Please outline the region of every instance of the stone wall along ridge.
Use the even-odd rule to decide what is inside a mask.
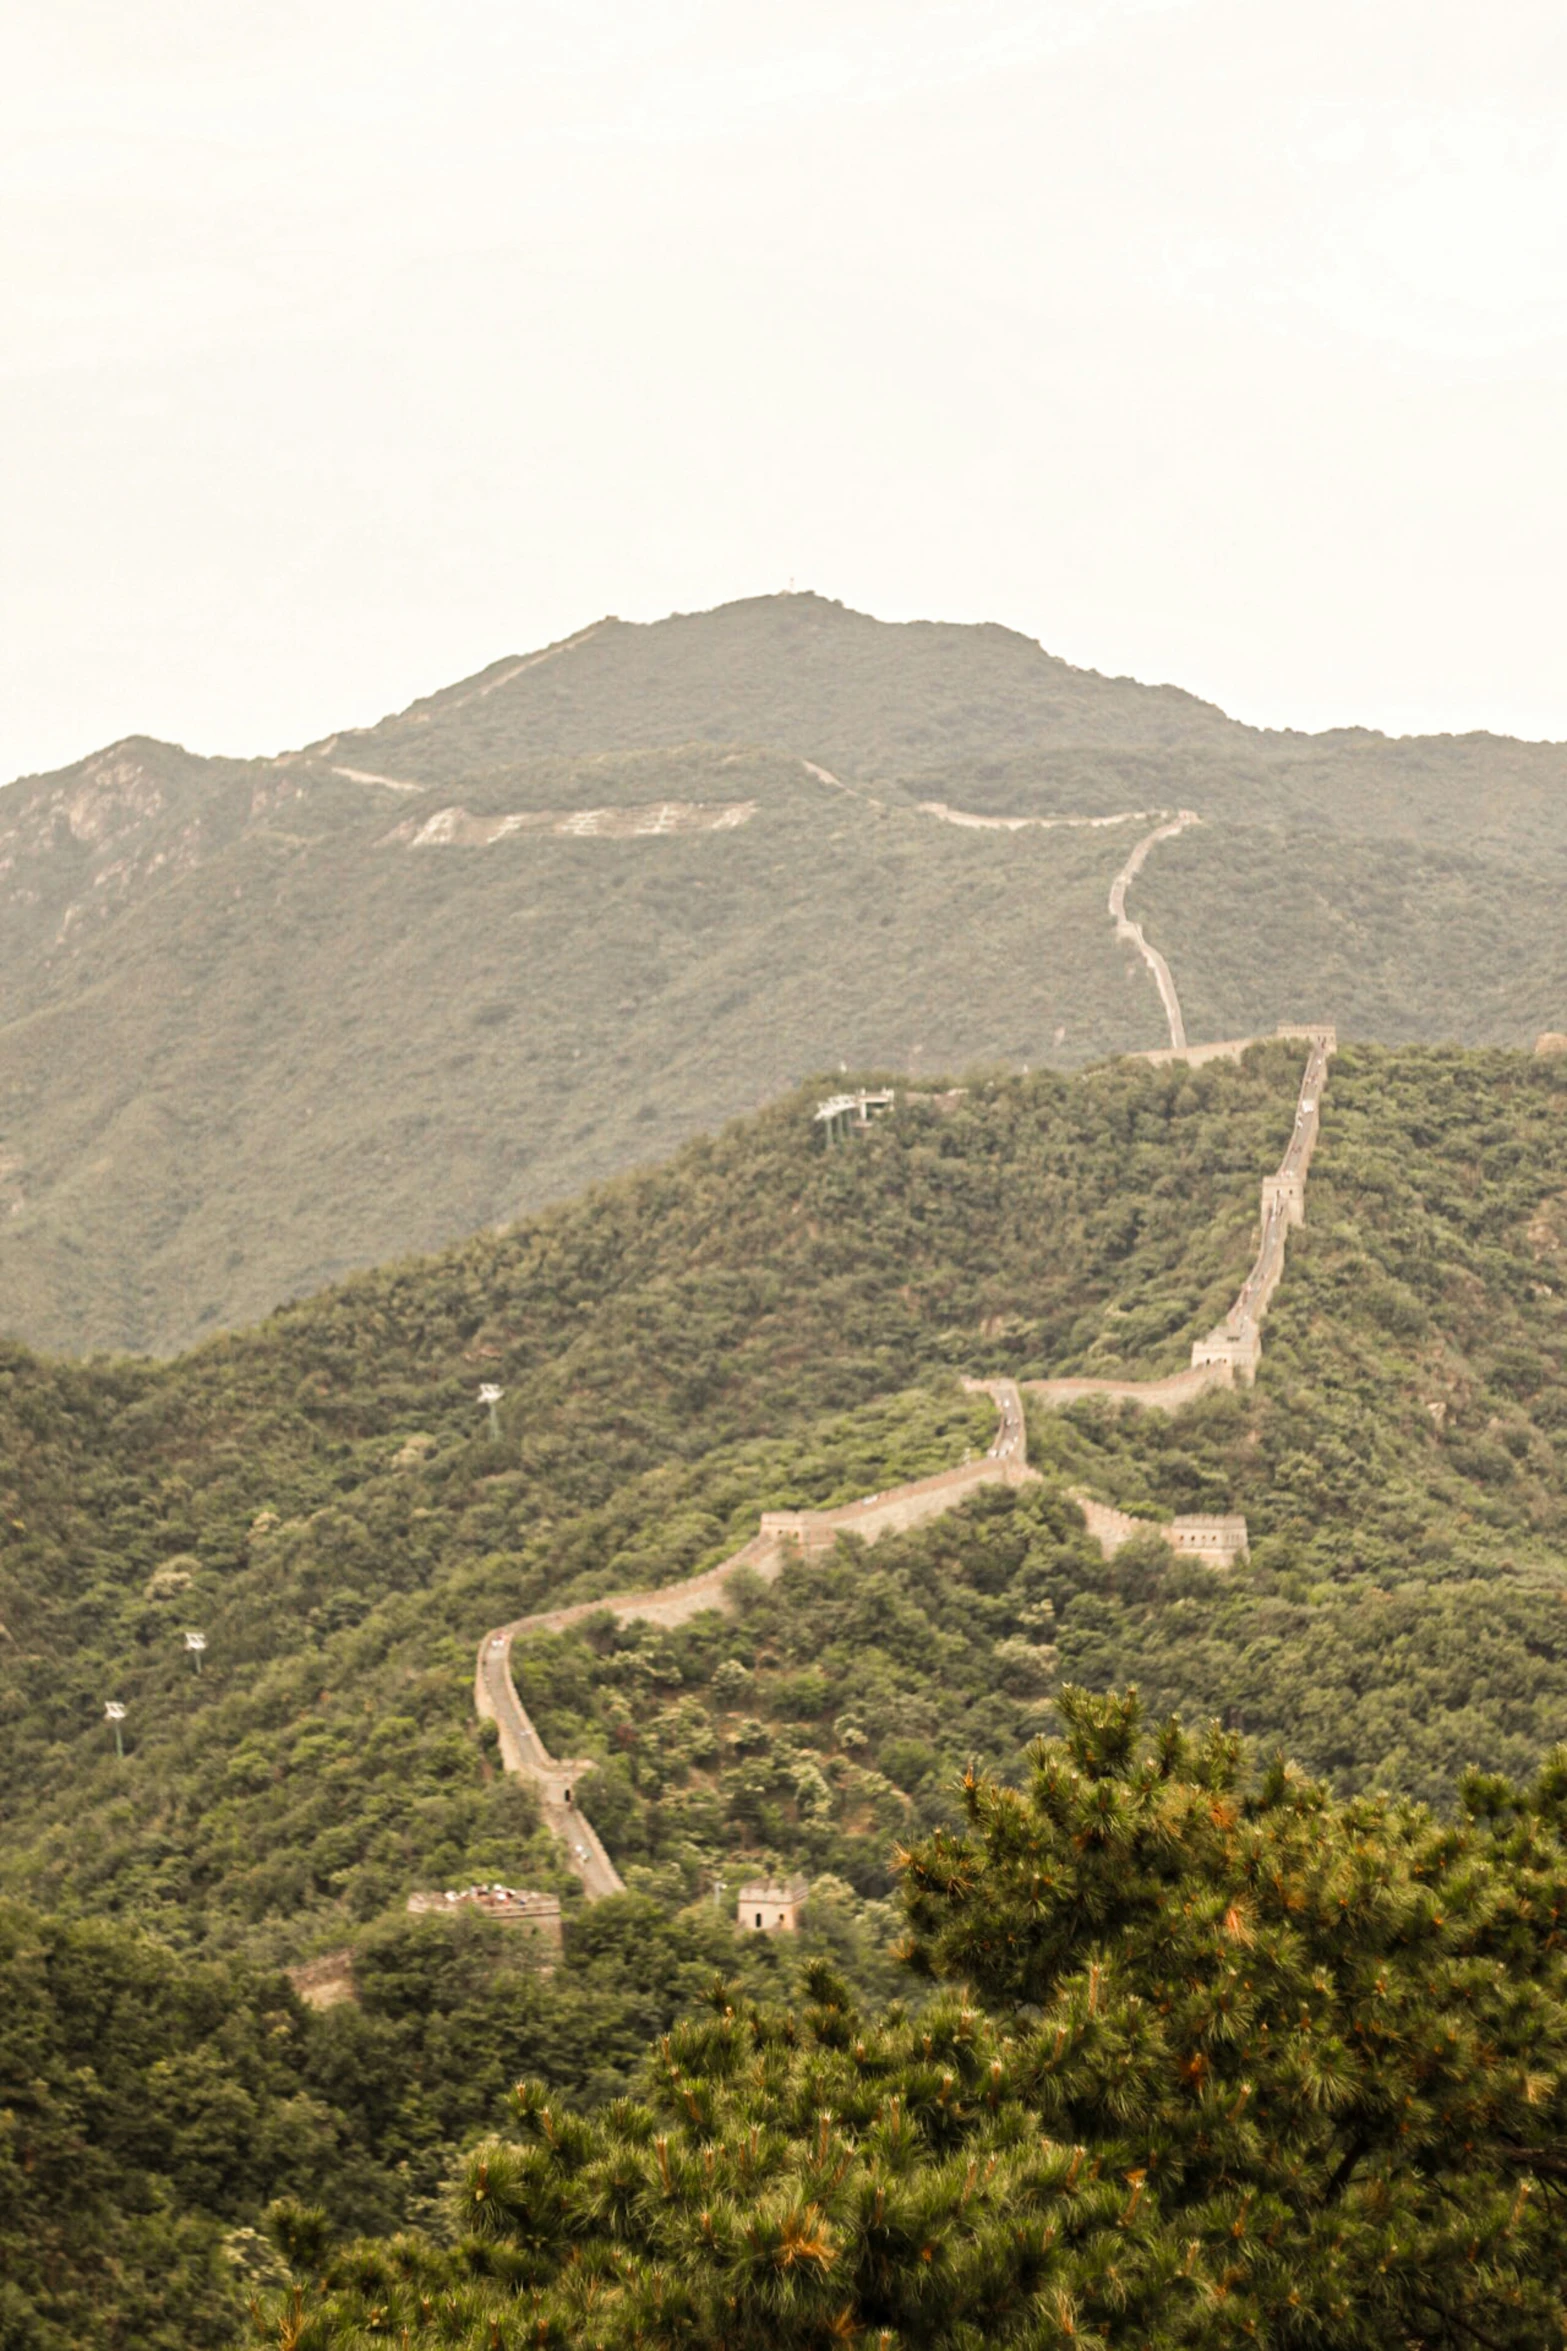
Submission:
[[[1178,1556],[1197,1558],[1215,1566],[1235,1565],[1246,1556],[1248,1544],[1247,1523],[1241,1514],[1183,1515],[1162,1523],[1134,1516],[1073,1488],[1068,1495],[1082,1513],[1088,1532],[1109,1560],[1134,1536],[1156,1534]]]
[[[1023,1382],[1026,1391],[1057,1407],[1095,1396],[1171,1411],[1213,1388],[1252,1383],[1261,1354],[1261,1325],[1283,1273],[1288,1230],[1304,1222],[1306,1182],[1320,1129],[1321,1100],[1337,1038],[1332,1025],[1280,1027],[1277,1038],[1307,1042],[1308,1049],[1291,1136],[1277,1172],[1261,1180],[1261,1234],[1256,1255],[1232,1307],[1219,1326],[1192,1344],[1192,1363],[1185,1371],[1147,1382],[1074,1377]],[[1209,1055],[1210,1049],[1161,1050],[1135,1057],[1160,1064]],[[1260,1038],[1236,1041],[1210,1051],[1238,1058],[1248,1044],[1266,1041]]]
[[[1187,1050],[1184,1022],[1171,971],[1164,955],[1147,940],[1141,925],[1126,913],[1126,896],[1153,846],[1202,821],[1195,811],[1184,808],[1152,830],[1137,843],[1111,883],[1107,907],[1115,926],[1116,936],[1131,943],[1154,977],[1166,1016],[1172,1051],[1181,1054]]]
[[[512,1644],[540,1633],[562,1631],[598,1614],[670,1627],[731,1604],[728,1586],[742,1568],[771,1583],[789,1558],[826,1552],[846,1533],[869,1546],[885,1533],[906,1531],[960,1505],[983,1486],[1032,1483],[1040,1474],[1028,1466],[1022,1392],[1013,1379],[964,1379],[965,1390],[990,1395],[999,1414],[997,1435],[984,1458],[829,1510],[766,1512],[752,1541],[702,1575],[650,1591],[594,1598],[521,1617],[484,1635],[476,1662],[474,1700],[478,1717],[496,1722],[503,1768],[533,1784],[543,1817],[590,1901],[625,1890],[623,1881],[580,1805],[580,1782],[594,1769],[592,1759],[559,1759],[550,1754],[518,1696],[511,1670]],[[1280,1030],[1309,1044],[1292,1137],[1276,1175],[1262,1180],[1262,1235],[1255,1260],[1223,1325],[1193,1346],[1192,1366],[1160,1380],[1141,1382],[1074,1377],[1023,1382],[1029,1393],[1059,1406],[1094,1394],[1171,1411],[1213,1387],[1251,1379],[1260,1351],[1259,1327],[1283,1269],[1286,1232],[1304,1218],[1304,1187],[1319,1128],[1321,1096],[1336,1039],[1330,1027]],[[1245,1551],[1244,1521],[1174,1521],[1158,1531],[1177,1548],[1227,1560]],[[1085,1496],[1073,1495],[1107,1554],[1147,1525]],[[1155,1061],[1239,1054],[1251,1040],[1188,1049],[1178,1033],[1171,1049],[1142,1057]],[[1185,813],[1141,842],[1116,882],[1122,891],[1155,841],[1196,820]]]
[[[706,1611],[730,1607],[729,1583],[742,1568],[768,1583],[777,1579],[787,1559],[830,1549],[840,1534],[851,1534],[869,1546],[885,1533],[906,1531],[958,1506],[984,1486],[1035,1483],[1039,1474],[1027,1463],[1024,1412],[1018,1385],[1013,1379],[964,1379],[966,1391],[990,1395],[999,1414],[996,1438],[983,1458],[830,1510],[765,1513],[758,1536],[703,1575],[643,1593],[594,1598],[519,1618],[486,1634],[478,1650],[473,1697],[478,1717],[496,1723],[503,1769],[533,1784],[544,1823],[564,1846],[564,1856],[591,1901],[625,1890],[623,1881],[580,1805],[580,1782],[594,1768],[591,1759],[560,1760],[550,1754],[517,1694],[511,1670],[512,1643],[541,1633],[561,1631],[606,1611],[618,1621],[677,1626]]]

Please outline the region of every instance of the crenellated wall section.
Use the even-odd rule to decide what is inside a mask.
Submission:
[[[622,1880],[582,1807],[582,1782],[594,1769],[591,1759],[559,1759],[550,1754],[518,1695],[510,1666],[514,1642],[565,1630],[597,1615],[669,1627],[731,1604],[730,1584],[742,1570],[771,1583],[789,1558],[825,1553],[846,1533],[870,1546],[884,1534],[907,1531],[959,1506],[984,1487],[1035,1482],[1040,1474],[1027,1464],[1024,1412],[1019,1382],[964,1379],[967,1390],[990,1395],[999,1414],[996,1438],[983,1459],[831,1509],[766,1512],[752,1541],[702,1575],[649,1592],[597,1597],[519,1618],[484,1635],[475,1665],[474,1700],[478,1716],[496,1723],[503,1768],[533,1784],[542,1815],[591,1901],[624,1890]],[[1160,1380],[1141,1382],[1072,1377],[1023,1383],[1028,1393],[1058,1406],[1096,1395],[1171,1411],[1216,1386],[1251,1382],[1261,1350],[1260,1326],[1282,1272],[1287,1231],[1304,1220],[1304,1187],[1319,1128],[1321,1094],[1336,1041],[1332,1028],[1280,1029],[1309,1047],[1290,1145],[1276,1174],[1262,1180],[1262,1240],[1234,1305],[1220,1326],[1193,1345],[1191,1367]],[[1155,1530],[1181,1554],[1232,1565],[1246,1554],[1246,1526],[1238,1515],[1174,1520]],[[1107,1556],[1150,1525],[1082,1493],[1072,1496]],[[1241,1056],[1249,1039],[1212,1047],[1178,1047],[1141,1056],[1153,1063]]]
[[[511,1669],[512,1644],[540,1633],[561,1631],[607,1612],[619,1622],[645,1622],[667,1628],[731,1604],[729,1586],[738,1571],[747,1570],[766,1583],[775,1580],[790,1557],[822,1553],[846,1533],[870,1546],[886,1533],[906,1531],[956,1508],[984,1487],[1038,1482],[1027,1462],[1024,1412],[1017,1384],[1010,1379],[964,1380],[966,1390],[990,1395],[999,1413],[996,1437],[986,1456],[924,1479],[827,1510],[764,1513],[758,1535],[705,1574],[652,1591],[594,1598],[520,1618],[485,1635],[477,1656],[474,1691],[476,1713],[496,1723],[503,1767],[533,1784],[545,1824],[562,1843],[567,1861],[591,1901],[625,1890],[621,1879],[581,1806],[581,1782],[594,1768],[591,1759],[562,1760],[550,1754],[518,1695]]]
[[[1134,1516],[1074,1488],[1069,1494],[1083,1514],[1085,1526],[1107,1559],[1113,1558],[1125,1544],[1140,1535],[1157,1534],[1178,1556],[1197,1558],[1212,1566],[1235,1566],[1246,1556],[1248,1545],[1247,1523],[1241,1514],[1210,1514],[1178,1516],[1164,1524]]]

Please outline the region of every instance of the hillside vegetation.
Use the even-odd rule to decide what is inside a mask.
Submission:
[[[1135,1701],[1062,1694],[1067,1736],[1038,1747],[1022,1792],[970,1774],[961,1833],[924,1839],[903,1859],[911,1967],[942,1985],[921,2013],[866,2014],[829,1967],[811,1969],[802,2012],[764,2007],[727,1984],[649,2054],[642,2097],[590,2120],[536,2081],[518,2084],[513,2130],[472,2149],[428,2234],[334,2248],[299,2214],[282,2229],[295,2283],[256,2314],[253,2340],[286,2351],[353,2351],[395,2332],[408,2345],[569,2344],[679,2351],[865,2339],[958,2351],[985,2344],[1220,2351],[1261,2343],[1339,2351],[1537,2351],[1563,2343],[1566,2001],[1558,1922],[1566,1882],[1562,1756],[1529,1788],[1475,1776],[1451,1828],[1404,1803],[1342,1805],[1282,1761],[1259,1773],[1238,1742],[1165,1725],[1143,1738]]]
[[[642,628],[609,620],[542,654],[509,659],[382,722],[274,760],[204,760],[137,738],[0,795],[0,1308],[8,1333],[51,1348],[171,1351],[366,1264],[433,1247],[667,1152],[821,1070],[1065,1067],[1166,1041],[1154,985],[1106,918],[1107,888],[1138,827],[979,830],[942,821],[927,804],[995,816],[1094,817],[1189,805],[1203,821],[1151,857],[1132,900],[1170,960],[1197,1039],[1332,1018],[1343,1036],[1524,1044],[1567,1023],[1559,902],[1567,840],[1564,751],[1480,737],[1396,743],[1357,730],[1312,737],[1247,730],[1187,694],[1075,670],[1002,627],[887,626],[814,596],[759,599]],[[594,810],[616,812],[590,835],[553,829]]]
[[[738,1955],[715,1891],[764,1866],[804,1869],[814,1889],[805,1949],[740,1947],[750,1999],[808,1996],[797,1968],[828,1959],[869,2012],[888,1997],[895,1845],[960,1830],[965,1765],[1020,1783],[1068,1679],[1223,1720],[1355,1797],[1382,1786],[1450,1810],[1466,1763],[1527,1777],[1567,1731],[1567,1347],[1567,1063],[1494,1052],[1343,1050],[1333,1064],[1303,1230],[1293,1235],[1257,1385],[1165,1418],[1090,1405],[1030,1415],[1039,1486],[991,1492],[923,1531],[802,1564],[673,1633],[597,1620],[516,1652],[524,1695],[554,1749],[596,1757],[583,1797],[632,1891],[589,1910],[471,1712],[473,1650],[486,1626],[530,1608],[695,1574],[747,1537],[763,1507],[828,1503],[909,1479],[989,1441],[989,1407],[958,1389],[958,1371],[1165,1373],[1227,1305],[1253,1250],[1258,1174],[1276,1164],[1293,1119],[1301,1052],[1283,1042],[1195,1071],[1119,1063],[1076,1077],[995,1078],[954,1099],[910,1101],[844,1149],[822,1149],[806,1089],[672,1161],[503,1234],[364,1277],[171,1363],[54,1364],[12,1347],[0,1372],[0,1873],[14,1905],[7,1975],[49,1986],[47,2044],[6,2055],[5,2224],[28,2253],[13,2300],[18,2343],[218,2343],[276,2254],[240,2237],[279,2196],[299,2209],[277,2227],[308,2271],[326,2237],[444,2221],[443,2184],[474,2135],[505,2125],[508,2083],[526,2069],[594,2111],[635,2086],[643,2049]],[[1085,1533],[1072,1488],[1144,1513],[1243,1508],[1252,1559],[1225,1574],[1174,1562],[1151,1534],[1107,1563]],[[407,1894],[480,1878],[555,1888],[566,1904],[566,1958],[552,1975],[498,1927],[406,1917]],[[362,2003],[310,2016],[276,1975],[282,1963],[352,1945]],[[37,2217],[85,2134],[103,2148],[79,2207]],[[119,2074],[90,2054],[94,2035],[146,2011]],[[168,2066],[145,2118],[114,2123],[137,2067]],[[243,2118],[241,2166],[200,2177],[200,2148]],[[137,2286],[120,2293],[70,2251],[95,2236]],[[123,1764],[101,1715],[107,1696],[127,1705]],[[476,1395],[481,1380],[503,1387],[496,1439]],[[181,1635],[194,1624],[209,1638],[199,1676]]]
[[[551,1867],[521,1789],[496,1777],[468,1704],[473,1648],[485,1626],[548,1603],[659,1584],[723,1558],[770,1507],[837,1502],[938,1468],[986,1440],[989,1406],[957,1391],[958,1371],[1158,1373],[1175,1368],[1232,1296],[1253,1244],[1257,1179],[1290,1131],[1299,1052],[1280,1044],[1194,1072],[1118,1064],[1081,1078],[1002,1079],[949,1105],[911,1101],[849,1148],[824,1152],[800,1096],[673,1161],[505,1235],[355,1282],[168,1366],[47,1364],[14,1350],[0,1379],[4,1866],[18,1891],[157,1917],[165,1932],[292,1958],[426,1883]],[[680,1633],[583,1628],[518,1655],[551,1745],[603,1758],[594,1801],[611,1848],[688,1895],[736,1853],[788,1850],[881,1891],[887,1819],[974,1750],[1015,1761],[1051,1686],[1051,1650],[1082,1680],[1146,1676],[1163,1703],[1220,1707],[1353,1786],[1382,1776],[1437,1797],[1469,1757],[1521,1768],[1555,1738],[1567,1415],[1567,1065],[1518,1057],[1358,1051],[1334,1062],[1305,1228],[1293,1237],[1257,1389],[1210,1395],[1174,1418],[1085,1405],[1031,1420],[1041,1488],[984,1496],[948,1521],[880,1545],[862,1570],[841,1554]],[[1100,1559],[1066,1495],[1078,1486],[1135,1511],[1245,1510],[1253,1565],[1240,1575]],[[108,1695],[129,1706],[123,1771],[99,1716]],[[1424,1729],[1400,1695],[1418,1674],[1437,1676]],[[475,1397],[480,1379],[504,1388],[496,1440]],[[210,1640],[199,1676],[180,1637],[195,1622]]]

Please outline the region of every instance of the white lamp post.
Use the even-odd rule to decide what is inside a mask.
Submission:
[[[491,1441],[498,1441],[499,1433],[497,1407],[504,1394],[504,1389],[494,1383],[483,1383],[478,1390],[478,1399],[488,1410]]]
[[[127,1711],[124,1703],[108,1700],[105,1704],[105,1718],[113,1726],[115,1738],[117,1756],[123,1761],[123,1740],[121,1727]]]
[[[207,1645],[206,1635],[200,1631],[188,1630],[184,1634],[185,1648],[192,1654],[196,1671],[199,1676],[202,1669],[202,1656]]]

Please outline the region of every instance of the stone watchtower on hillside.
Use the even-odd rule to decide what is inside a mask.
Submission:
[[[1260,1335],[1255,1324],[1248,1318],[1233,1326],[1223,1324],[1191,1345],[1192,1368],[1214,1367],[1224,1371],[1224,1385],[1252,1384],[1261,1355]]]
[[[797,1931],[808,1892],[808,1883],[802,1876],[783,1881],[753,1881],[740,1887],[737,1905],[737,1926],[750,1932]]]
[[[1290,1226],[1302,1226],[1305,1220],[1304,1177],[1299,1172],[1281,1173],[1262,1179],[1261,1202],[1263,1220],[1266,1227],[1276,1206],[1282,1210],[1285,1223]]]

